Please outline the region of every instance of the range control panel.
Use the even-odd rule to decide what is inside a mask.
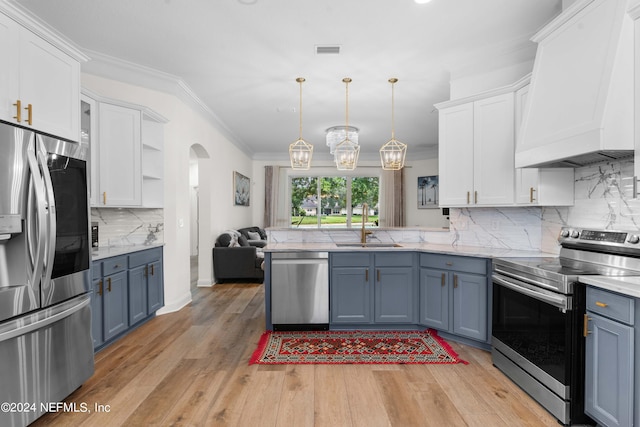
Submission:
[[[566,243],[583,243],[604,244],[623,247],[626,246],[634,246],[640,244],[640,236],[631,232],[614,231],[604,230],[577,229],[575,228],[562,228],[559,239],[558,239],[561,244]]]

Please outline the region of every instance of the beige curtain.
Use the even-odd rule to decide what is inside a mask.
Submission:
[[[278,201],[280,166],[265,166],[265,189],[264,212],[264,219],[263,217],[264,228],[276,226],[277,210],[277,199]]]
[[[383,171],[382,179],[383,215],[381,219],[381,225],[387,227],[402,227],[406,225],[405,198],[404,169],[397,171]]]

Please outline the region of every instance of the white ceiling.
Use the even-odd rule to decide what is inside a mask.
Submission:
[[[561,11],[561,0],[436,0],[424,5],[415,4],[413,0],[23,0],[11,1],[40,18],[91,56],[112,57],[175,76],[184,82],[224,125],[228,136],[254,159],[287,158],[288,145],[297,139],[299,132],[299,87],[296,78],[303,77],[303,137],[315,146],[316,158],[329,158],[323,137],[326,127],[345,124],[345,76],[354,79],[349,86],[349,123],[360,128],[361,157],[372,157],[391,134],[391,76],[400,79],[395,86],[395,137],[409,145],[408,157],[437,146],[437,115],[432,104],[449,100],[449,78],[474,70],[485,72],[508,61],[520,61],[534,54],[534,46],[529,37]],[[315,55],[315,45],[340,45],[340,55]]]

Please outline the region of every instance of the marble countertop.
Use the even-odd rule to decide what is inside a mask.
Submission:
[[[164,246],[164,243],[154,244],[146,245],[140,244],[121,246],[106,246],[100,247],[91,251],[91,255],[92,261],[94,261],[112,257],[131,253]]]
[[[269,243],[264,249],[265,252],[311,251],[345,252],[364,251],[415,251],[488,258],[538,257],[539,256],[552,257],[558,255],[545,252],[530,250],[532,251],[515,250],[504,248],[493,248],[469,246],[457,246],[442,244],[437,244],[420,242],[398,243],[400,247],[361,247],[357,246],[341,247],[334,243],[324,242],[320,243],[316,242],[288,242],[286,243]]]
[[[579,276],[579,282],[589,285],[623,294],[632,297],[640,298],[640,276],[626,276],[622,277],[600,276]]]

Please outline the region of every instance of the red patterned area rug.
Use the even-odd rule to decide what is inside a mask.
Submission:
[[[435,330],[425,331],[344,331],[276,332],[268,331],[263,334],[249,364],[413,364],[467,364],[468,362],[461,360],[445,340],[438,336]]]

